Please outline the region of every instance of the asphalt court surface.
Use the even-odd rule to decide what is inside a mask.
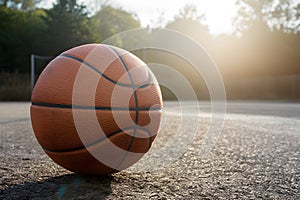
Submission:
[[[199,113],[197,113],[193,103],[185,102],[184,109],[188,115],[179,117],[180,108],[176,103],[166,102],[164,125],[153,145],[154,151],[165,145],[175,133],[177,146],[171,148],[163,159],[176,158],[166,165],[156,170],[148,170],[159,166],[154,157],[147,157],[149,165],[146,171],[140,166],[138,173],[131,169],[110,176],[90,177],[74,174],[57,165],[47,157],[35,139],[31,125],[29,112],[30,102],[6,102],[0,104],[0,199],[156,199],[293,199],[300,199],[300,103],[270,102],[228,102],[223,129],[210,153],[204,158],[199,157],[199,149],[203,143],[206,133],[210,126],[211,107],[208,102],[199,102]],[[190,144],[186,144],[186,138],[193,133],[188,124],[182,132],[176,133],[183,118],[187,119],[188,123],[193,123],[198,116],[200,118],[196,135]],[[176,155],[181,147],[184,151],[182,155]]]

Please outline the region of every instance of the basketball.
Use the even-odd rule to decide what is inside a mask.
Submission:
[[[160,126],[162,111],[162,99],[159,86],[155,77],[146,64],[130,52],[113,46],[100,44],[86,44],[63,52],[50,62],[40,75],[33,90],[31,100],[32,104],[30,109],[32,125],[37,140],[47,155],[54,161],[63,167],[73,172],[85,174],[110,174],[126,169],[138,161],[150,148],[155,138]]]

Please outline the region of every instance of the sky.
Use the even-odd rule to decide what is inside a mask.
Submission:
[[[123,8],[125,10],[136,14],[140,20],[142,26],[145,27],[149,26],[152,27],[157,23],[161,15],[164,20],[163,24],[171,21],[174,17],[186,4],[190,4],[195,5],[199,14],[205,14],[208,26],[211,33],[213,34],[232,33],[232,25],[231,20],[237,12],[237,8],[235,5],[235,0],[108,0],[109,4],[119,7]],[[79,1],[89,6],[96,7],[98,1],[98,7],[101,0],[79,0]],[[41,2],[41,6],[46,7],[50,7],[55,0],[45,0]]]

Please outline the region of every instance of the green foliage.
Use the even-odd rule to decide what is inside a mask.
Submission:
[[[186,5],[181,11],[180,9],[179,15],[174,16],[174,20],[166,25],[166,28],[178,31],[183,33],[192,38],[203,45],[208,46],[212,39],[210,34],[209,31],[207,24],[205,24],[205,16],[203,15],[199,15],[195,6],[191,5]]]
[[[85,6],[77,4],[77,0],[58,0],[57,4],[54,5],[51,9],[47,11],[47,15],[44,19],[47,26],[47,28],[44,34],[45,35],[43,43],[44,43],[46,48],[43,49],[45,50],[44,54],[51,55],[55,55],[66,49],[85,43],[89,43],[94,41],[94,36],[93,36],[91,23],[87,15]]]
[[[47,10],[41,9],[37,9],[34,7],[40,0],[1,0],[0,5],[0,71],[8,71],[12,72],[16,70],[29,73],[30,55],[35,54],[49,56],[54,56],[65,50],[81,44],[88,43],[100,42],[110,36],[119,32],[133,28],[137,28],[140,26],[138,21],[132,14],[125,11],[107,6],[102,7],[94,16],[89,17],[86,7],[82,4],[78,4],[77,0],[58,0],[51,9]]]
[[[26,12],[20,11],[22,10],[11,9],[4,6],[0,6],[0,25],[1,29],[0,36],[0,65],[9,69],[9,71],[13,71],[18,68],[20,72],[24,72],[28,66],[28,59],[31,53],[35,52],[35,49],[41,48],[41,44],[35,39],[38,38],[42,35],[43,30],[45,29],[45,25],[41,17],[45,15],[45,12],[42,10],[35,10]]]
[[[199,15],[193,7],[188,6],[182,9],[166,27],[180,32],[190,37],[205,47],[208,53],[219,69],[222,75],[229,99],[247,98],[259,99],[300,98],[292,93],[290,87],[294,87],[296,92],[300,90],[299,84],[293,76],[300,73],[300,42],[299,21],[294,10],[298,5],[288,6],[293,1],[282,1],[282,5],[274,4],[273,0],[264,1],[254,0],[239,0],[240,6],[238,21],[235,19],[236,31],[240,34],[211,36],[208,31],[208,27],[203,23],[204,19],[198,20]],[[168,65],[178,70],[183,75],[187,77],[198,96],[202,99],[208,97],[203,95],[206,91],[205,86],[189,64],[181,62],[170,55],[165,55],[161,59]],[[161,57],[161,53],[157,53],[149,59],[152,59]],[[278,13],[273,12],[277,9]]]
[[[97,40],[100,41],[104,40],[117,33],[132,29],[141,27],[139,22],[132,13],[129,13],[121,9],[110,7],[112,6],[104,5],[92,18],[92,20],[94,24],[95,30],[96,35],[97,33]]]
[[[40,0],[1,0],[0,3],[0,5],[4,5],[3,6],[15,9],[20,9],[26,11],[32,10],[35,9],[36,4],[37,4],[42,1]]]
[[[234,20],[234,24],[237,32],[241,32],[249,27],[252,23],[256,21],[260,21],[266,24],[272,30],[280,30],[285,32],[300,33],[299,11],[300,7],[300,3],[296,1],[292,0],[267,0],[263,1],[259,0],[237,0],[237,6],[239,7],[238,16]]]

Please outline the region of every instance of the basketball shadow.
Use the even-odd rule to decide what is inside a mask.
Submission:
[[[0,199],[105,199],[111,192],[111,184],[112,176],[98,176],[94,177],[90,176],[85,176],[74,174],[70,174],[57,177],[53,177],[40,182],[29,182],[19,185],[12,186],[12,187],[2,191],[0,191]]]

